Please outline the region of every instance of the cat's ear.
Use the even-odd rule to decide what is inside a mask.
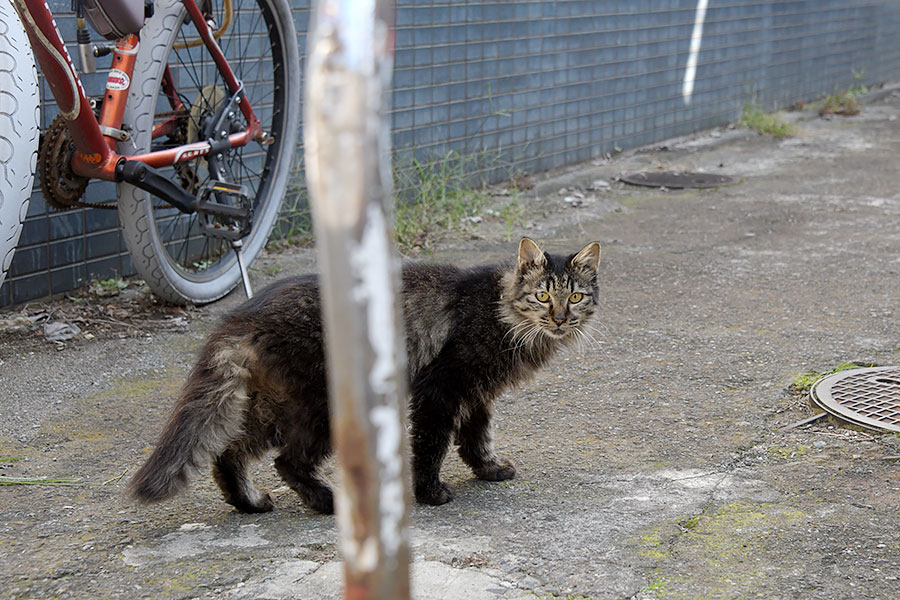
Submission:
[[[570,262],[573,266],[577,266],[588,269],[592,271],[598,271],[601,254],[601,248],[599,242],[591,242],[573,256]]]
[[[529,238],[523,237],[519,244],[517,268],[521,271],[525,271],[534,266],[543,266],[546,261],[545,254],[535,242]]]

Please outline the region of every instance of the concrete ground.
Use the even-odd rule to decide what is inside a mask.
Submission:
[[[798,121],[799,134],[780,141],[738,128],[711,132],[536,178],[535,189],[495,198],[496,206],[525,209],[512,226],[488,213],[470,236],[446,239],[430,259],[469,264],[513,256],[519,234],[529,235],[556,250],[574,250],[593,238],[603,242],[603,293],[596,347],[563,354],[528,385],[508,394],[499,401],[495,444],[518,465],[518,478],[501,484],[478,482],[454,456],[442,473],[457,495],[447,506],[412,508],[413,590],[417,599],[638,598],[891,599],[899,596],[900,438],[896,434],[854,431],[832,420],[782,431],[811,414],[803,396],[788,389],[798,373],[827,371],[848,361],[895,365],[900,341],[895,307],[900,291],[900,97],[888,93],[865,106],[860,116],[821,119],[812,111],[787,116]],[[201,342],[221,312],[241,299],[236,294],[213,306],[129,322],[133,312],[82,321],[82,335],[57,348],[25,321],[36,313],[71,314],[72,302],[64,299],[0,313],[0,476],[76,478],[67,485],[0,486],[0,598],[146,598],[327,599],[340,597],[340,567],[334,518],[313,514],[279,483],[270,464],[261,463],[257,481],[275,491],[277,510],[265,515],[233,513],[206,474],[174,501],[150,507],[133,506],[123,496],[124,484],[149,451]],[[715,190],[673,191],[627,186],[614,179],[625,172],[661,169],[706,171],[740,176],[742,182]],[[280,276],[314,269],[314,251],[297,249],[266,256],[254,270],[257,286]],[[96,299],[112,315],[119,299]]]

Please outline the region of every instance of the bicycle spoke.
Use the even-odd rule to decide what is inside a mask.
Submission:
[[[216,156],[198,157],[161,170],[191,195],[198,195],[210,181],[221,177],[213,168],[223,166],[225,181],[240,185],[247,195],[217,192],[214,201],[241,205],[249,202],[253,210],[253,227],[244,244],[258,254],[283,197],[294,149],[293,142],[298,116],[299,88],[291,84],[299,79],[299,58],[293,34],[287,40],[280,37],[290,20],[290,7],[282,0],[234,0],[231,20],[225,23],[223,2],[215,0],[211,17],[221,34],[217,42],[263,129],[276,142],[265,146],[255,143],[227,150]],[[167,86],[153,97],[157,137],[140,151],[169,149],[206,139],[208,127],[230,95],[225,80],[204,44],[190,46],[200,37],[192,21],[184,16],[182,22],[160,20],[148,42],[170,48],[164,67],[158,67],[154,81],[159,82],[165,69]],[[158,255],[157,262],[174,289],[178,286],[214,288],[213,281],[232,278],[235,260],[229,241],[208,236],[201,225],[209,217],[183,213],[156,199],[149,210],[150,227],[155,229],[148,255]],[[223,130],[233,132],[245,129],[248,125],[241,111],[224,119]],[[166,4],[162,14],[187,15],[174,4]],[[141,224],[135,221],[130,239],[136,244],[147,238],[136,233]],[[224,227],[240,226],[239,222],[209,216]],[[147,266],[146,278],[153,278],[152,264]]]

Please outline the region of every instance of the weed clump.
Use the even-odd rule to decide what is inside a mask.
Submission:
[[[860,105],[854,93],[847,89],[846,91],[829,95],[824,99],[822,108],[818,111],[820,116],[835,115],[851,116],[860,114]]]
[[[410,166],[404,169],[395,169],[395,184],[397,192],[395,208],[395,232],[397,241],[401,249],[406,251],[418,248],[430,249],[434,237],[443,232],[466,232],[477,222],[490,197],[486,187],[487,181],[477,179],[487,159],[480,155],[463,155],[453,150],[444,155],[423,160],[413,159]]]
[[[823,117],[833,115],[851,116],[860,114],[861,108],[857,96],[868,93],[870,89],[862,83],[864,71],[859,71],[851,70],[855,81],[850,87],[843,91],[836,91],[832,94],[828,95],[816,105],[819,106],[819,115]]]
[[[840,364],[831,370],[821,373],[812,370],[796,375],[789,388],[796,393],[807,393],[816,381],[825,376],[842,371],[852,369],[878,366],[874,363],[850,362]]]
[[[786,122],[774,115],[764,111],[758,106],[747,102],[739,123],[743,126],[756,131],[761,134],[782,138],[783,137],[790,137],[796,134],[796,127],[792,124]]]

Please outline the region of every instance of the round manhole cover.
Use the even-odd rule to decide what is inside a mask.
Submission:
[[[839,372],[824,377],[816,382],[810,390],[810,396],[813,402],[831,414],[860,426],[900,432],[900,366],[853,369]]]
[[[653,171],[630,174],[619,178],[624,182],[635,185],[654,187],[664,187],[673,189],[692,188],[713,188],[735,183],[739,180],[731,176],[716,174],[692,172]]]

